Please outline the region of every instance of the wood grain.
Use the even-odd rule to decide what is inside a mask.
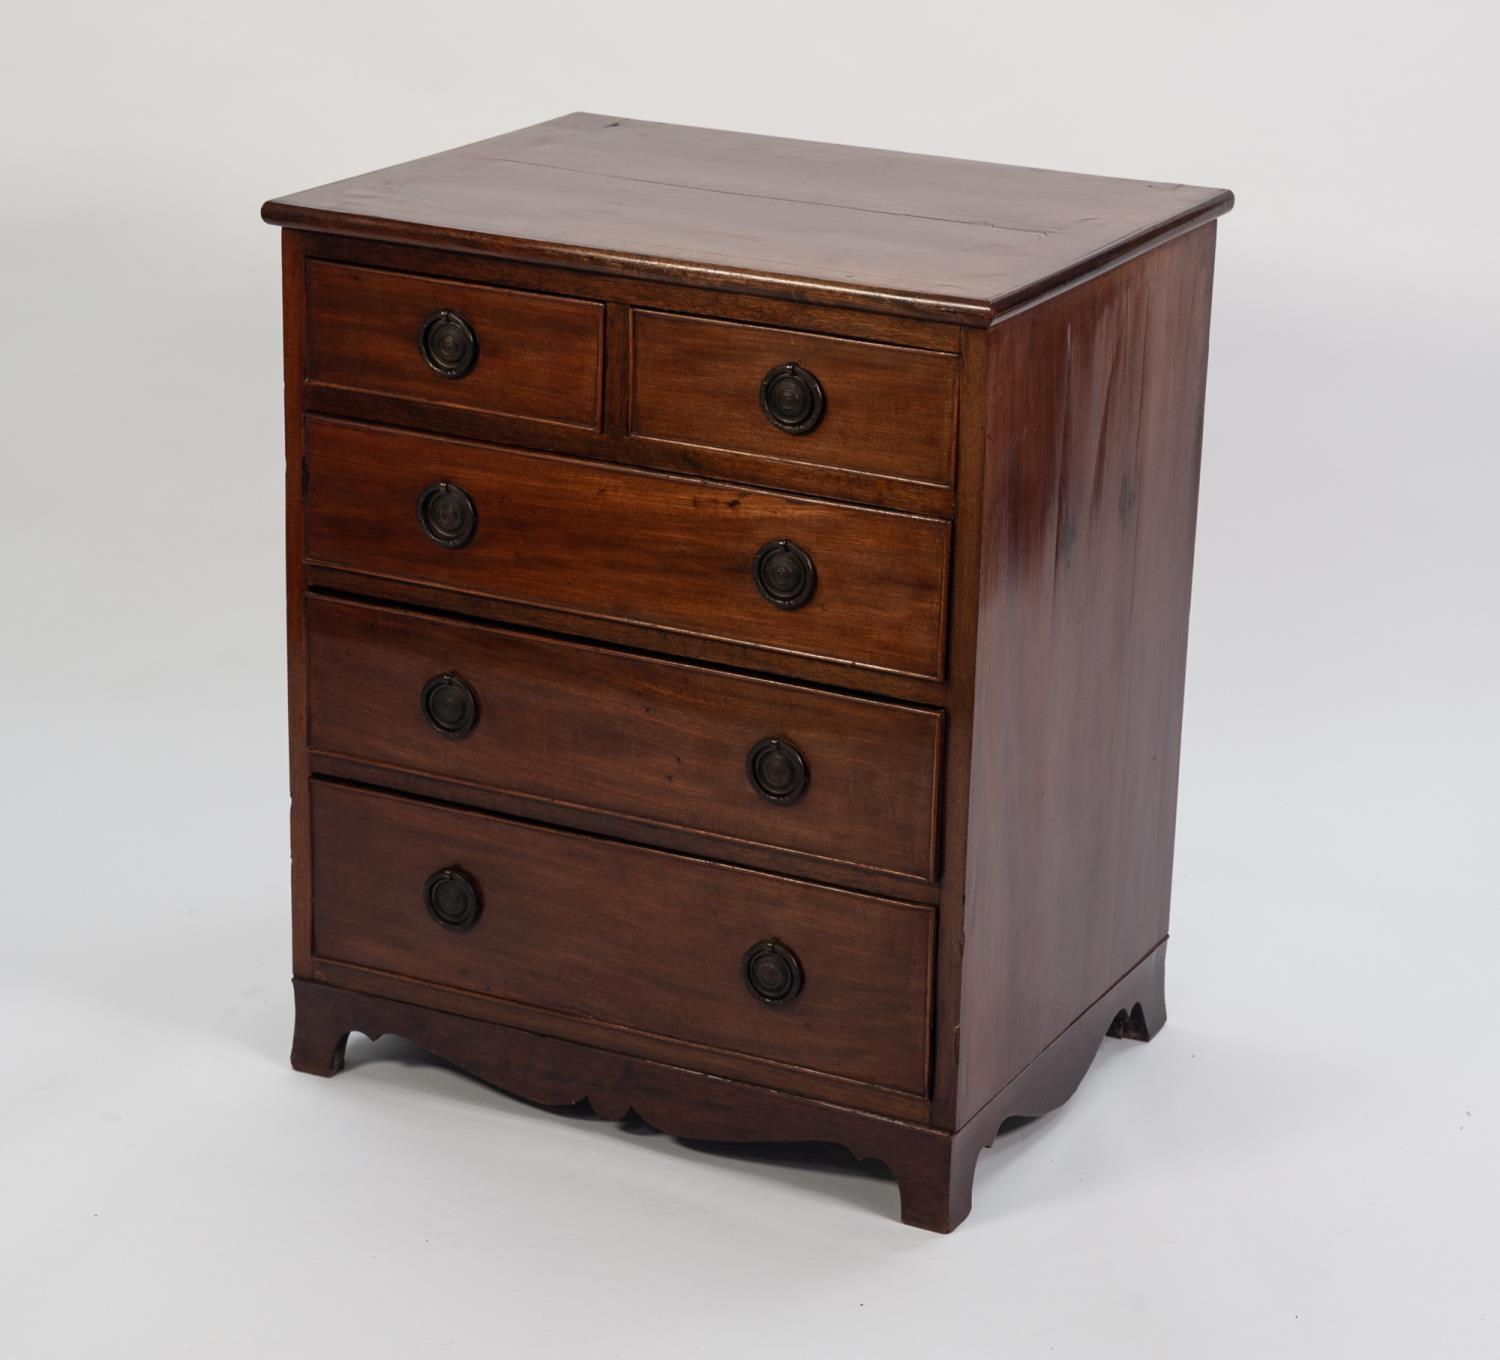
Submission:
[[[528,1099],[628,1110],[686,1137],[833,1139],[892,1167],[906,1221],[946,1232],[968,1213],[975,1162],[1007,1118],[1040,1114],[1068,1098],[1104,1034],[1145,1039],[1165,1021],[1163,980],[1215,232],[1228,192],[904,155],[578,115],[265,205],[284,233],[289,685],[297,1067],[333,1072],[350,1028],[396,1031]],[[818,376],[828,407],[814,434],[777,431],[758,407],[764,372],[792,361]],[[805,608],[777,610],[754,585],[756,550],[785,537],[812,555],[819,582]],[[766,735],[793,742],[809,763],[809,791],[788,807],[758,798],[744,769],[747,748]],[[462,313],[479,335],[480,364],[463,380],[432,374],[417,349],[422,320],[445,307]],[[744,950],[770,937],[797,951],[809,981],[793,1004],[767,1007],[743,982]],[[480,881],[485,907],[472,931],[446,930],[423,909],[426,875],[455,863]],[[438,480],[460,484],[478,510],[473,539],[452,551],[424,536],[416,502]],[[481,716],[467,737],[439,736],[417,705],[424,681],[452,671],[472,686]]]
[[[548,1010],[502,998],[342,962],[314,958],[308,978],[334,986],[589,1045],[600,1046],[685,1068],[899,1119],[928,1122],[930,1106],[925,1094],[902,1092],[816,1070],[792,1061],[779,1061],[678,1038],[649,1033],[628,1025],[616,1024],[570,1012]]]
[[[959,1219],[947,1217],[952,1136],[912,1122],[702,1072],[646,1057],[463,1016],[449,1011],[308,980],[296,980],[296,1025],[290,1061],[298,1071],[328,1078],[342,1069],[349,1032],[399,1035],[482,1080],[541,1105],[572,1108],[586,1101],[601,1118],[620,1119],[633,1111],[653,1128],[685,1138],[762,1142],[831,1142],[843,1145],[860,1158],[882,1161],[896,1176],[905,1220],[938,1231],[950,1231]]]
[[[408,247],[302,232],[288,232],[312,258],[394,272],[602,302],[606,310],[602,426],[597,429],[322,383],[306,384],[303,396],[309,411],[541,450],[870,504],[879,507],[947,517],[953,510],[952,488],[862,470],[762,457],[657,437],[649,439],[629,436],[629,316],[634,308],[661,310],[845,339],[859,339],[943,354],[956,352],[963,329],[831,307],[805,307],[775,300],[603,276],[552,266],[527,265],[459,252]]]
[[[902,1221],[934,1232],[951,1232],[970,1214],[975,1164],[1008,1120],[1038,1117],[1056,1108],[1074,1092],[1106,1034],[1140,1041],[1153,1037],[1165,1019],[1162,992],[1163,951],[1157,951],[1101,997],[957,1133],[697,1071],[604,1046],[562,1039],[524,1027],[483,1021],[434,1006],[306,980],[295,981],[296,1021],[291,1060],[297,1070],[328,1078],[342,1069],[350,1032],[400,1035],[486,1082],[543,1105],[573,1108],[585,1102],[603,1119],[621,1119],[633,1112],[652,1128],[684,1138],[762,1143],[829,1142],[844,1146],[858,1158],[882,1162],[897,1181]]]
[[[566,626],[587,634],[590,616],[725,639],[789,656],[817,657],[930,678],[942,676],[949,525],[942,522],[393,431],[310,419],[306,429],[308,562],[424,583],[457,592],[497,596],[571,615]],[[816,594],[801,609],[781,610],[761,598],[752,569],[760,546],[786,537],[809,552],[819,573]],[[478,529],[468,546],[454,551],[431,542],[419,528],[416,509],[422,489],[441,480],[460,484],[478,507]]]
[[[443,247],[436,243],[407,244],[290,228],[286,231],[303,239],[307,257],[540,293],[619,303],[631,307],[727,320],[956,354],[963,329],[954,322],[926,321],[833,305],[814,305],[755,294],[647,280],[550,263],[543,264]]]
[[[552,262],[635,277],[985,326],[1002,313],[1229,210],[1229,192],[1162,182],[1131,181],[665,125],[577,112],[531,128],[269,202],[262,215],[273,223],[390,241],[414,240],[534,262]]]
[[[296,233],[283,233],[282,248],[284,476],[284,543],[286,587],[289,778],[290,883],[293,966],[296,973],[304,976],[310,966],[312,947],[311,894],[311,833],[308,798],[306,638],[304,616],[306,578],[303,539],[302,375],[305,358],[305,249],[308,239]]]
[[[957,1129],[956,1105],[965,941],[970,790],[974,749],[975,650],[978,627],[980,569],[986,531],[983,490],[988,480],[989,380],[989,335],[966,330],[961,351],[960,408],[957,467],[957,512],[954,524],[948,672],[944,692],[945,722],[943,837],[936,966],[938,981],[934,996],[933,1122],[949,1130]],[[989,985],[1004,985],[1004,978],[995,978]]]
[[[315,955],[810,1068],[913,1093],[926,1092],[932,915],[930,910],[470,812],[313,781],[314,942]],[[801,994],[782,1005],[768,1005],[751,993],[740,972],[745,951],[764,939],[777,939],[796,954],[806,975]],[[433,921],[424,908],[423,887],[430,874],[456,865],[477,883],[484,906],[473,928],[455,932]]]
[[[596,429],[600,418],[604,310],[597,302],[466,284],[444,279],[312,261],[307,265],[307,381],[314,384],[416,400],[427,404]],[[476,333],[479,354],[472,370],[458,379],[437,374],[424,360],[418,343],[425,319],[442,310],[457,311]]]
[[[803,853],[803,873],[824,877],[842,863],[928,880],[935,876],[937,793],[941,716],[933,711],[835,694],[572,642],[316,596],[308,601],[310,747],[317,753],[332,753],[629,818],[648,840],[653,826],[684,828],[714,838],[714,853],[735,860],[740,841]],[[801,752],[811,777],[796,803],[774,803],[757,794],[746,772],[747,753],[768,736],[791,742]],[[419,694],[429,678],[456,673],[477,696],[478,718],[471,732],[457,739],[438,732],[419,709]]]
[[[742,866],[858,890],[876,896],[935,905],[940,901],[940,881],[924,880],[835,860],[816,859],[782,846],[744,840],[731,841],[689,828],[641,821],[621,814],[456,779],[449,773],[424,771],[313,749],[308,756],[310,773],[349,783],[378,787],[434,801],[459,804],[512,817],[651,846],[699,857],[723,859]]]
[[[630,427],[632,435],[737,451],[756,458],[836,468],[947,487],[952,484],[957,364],[952,355],[830,338],[801,332],[634,310],[630,364]],[[758,391],[768,370],[793,362],[814,374],[826,395],[826,411],[817,428],[802,436],[786,433],[772,425],[761,410]]]
[[[1032,1056],[1167,935],[1187,628],[1215,235],[1213,224],[1001,325],[991,333],[989,458],[983,494],[985,538],[976,605],[978,625],[962,977],[945,974],[939,985],[961,989],[962,1011],[955,1117],[960,1124],[1000,1091]]]

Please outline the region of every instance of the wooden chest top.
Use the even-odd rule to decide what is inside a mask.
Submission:
[[[574,113],[481,142],[273,200],[263,210],[268,222],[395,242],[415,241],[630,276],[977,326],[1227,210],[1234,200],[1227,190],[1083,175]]]

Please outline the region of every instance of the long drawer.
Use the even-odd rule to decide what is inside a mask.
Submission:
[[[931,710],[841,695],[563,640],[313,596],[306,606],[311,749],[723,838],[713,852],[733,857],[733,843],[748,842],[921,879],[935,876],[937,793],[942,717]]]
[[[310,563],[565,612],[573,618],[559,630],[587,632],[580,620],[595,617],[926,678],[942,678],[950,528],[943,520],[855,507],[536,453],[313,418],[305,426],[306,509],[304,550]]]
[[[925,908],[316,780],[311,787],[314,955],[695,1044],[918,1094],[926,1091],[933,913]]]

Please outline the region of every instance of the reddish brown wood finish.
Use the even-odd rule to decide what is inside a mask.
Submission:
[[[448,773],[431,773],[312,749],[307,755],[310,773],[349,783],[380,787],[428,800],[463,805],[516,818],[657,847],[699,857],[713,858],[790,877],[807,878],[880,896],[936,906],[941,896],[941,881],[920,879],[834,860],[817,859],[781,846],[743,840],[730,842],[693,829],[635,820],[622,815],[455,779]]]
[[[954,522],[948,677],[945,690],[944,806],[937,951],[938,984],[935,990],[932,1119],[941,1127],[954,1130],[961,995],[957,980],[961,977],[965,944],[967,842],[974,738],[975,641],[978,627],[977,586],[986,526],[983,510],[989,416],[989,334],[980,330],[965,331],[961,355],[960,406],[957,476],[957,511]]]
[[[604,310],[597,302],[467,285],[448,280],[312,261],[308,266],[307,379],[311,384],[411,399],[427,404],[596,429],[600,414]],[[423,358],[419,342],[425,320],[442,311],[458,312],[473,330],[479,344],[473,369],[457,379],[436,373]]]
[[[862,1158],[882,1162],[898,1183],[902,1221],[931,1231],[950,1232],[969,1215],[975,1162],[1008,1120],[1045,1115],[1075,1091],[1105,1034],[1145,1042],[1165,1023],[1160,950],[1086,1011],[956,1135],[917,1121],[903,1120],[703,1073],[640,1055],[470,1018],[455,1012],[305,980],[296,981],[296,1022],[291,1061],[296,1070],[327,1077],[342,1069],[350,1032],[399,1035],[490,1083],[541,1105],[574,1106],[586,1101],[601,1118],[622,1119],[631,1112],[659,1131],[692,1139],[767,1142],[833,1142]]]
[[[983,325],[1009,309],[1066,285],[1227,210],[1233,199],[1225,190],[1088,176],[674,126],[577,113],[492,139],[276,200],[262,208],[266,221],[391,241],[420,241],[526,261],[558,263],[652,280]]]
[[[311,965],[311,831],[307,803],[310,770],[307,746],[307,710],[304,615],[306,576],[303,549],[302,375],[304,363],[305,319],[305,237],[287,231],[282,239],[282,271],[285,461],[285,553],[288,681],[290,881],[293,969],[296,976],[306,976]]]
[[[798,851],[810,858],[803,872],[829,877],[842,863],[926,880],[935,877],[937,794],[941,717],[934,713],[565,641],[326,598],[313,598],[307,608],[311,749],[568,805],[589,807],[642,823],[633,833],[651,840],[653,825],[698,831],[716,855],[736,860],[739,841]],[[809,767],[808,787],[795,803],[773,802],[757,793],[746,770],[750,749],[767,737],[792,742]],[[456,738],[436,730],[417,702],[425,682],[448,671],[457,674],[478,697],[478,719],[470,733]]]
[[[644,311],[633,312],[630,381],[630,428],[633,435],[738,451],[757,458],[816,465],[948,487],[953,481],[957,362],[952,355],[823,337],[807,333]],[[759,390],[768,370],[793,362],[814,374],[826,397],[826,412],[814,431],[793,435],[775,427],[760,409]]]
[[[983,495],[984,545],[974,601],[978,622],[961,995],[954,1122],[961,1125],[1095,998],[1161,943],[1167,932],[1186,642],[1215,235],[1212,224],[997,327],[990,335],[990,423]]]
[[[908,1222],[947,1231],[967,1213],[975,1159],[1007,1118],[1050,1110],[1073,1090],[1104,1033],[1143,1039],[1159,1028],[1215,219],[1233,200],[1223,191],[1072,176],[578,116],[266,205],[285,242],[294,960],[299,998],[295,1066],[333,1071],[349,1028],[397,1032],[530,1099],[626,1111],[687,1137],[834,1140],[890,1165]],[[512,338],[530,324],[541,369],[469,387],[419,373],[411,306],[464,308]],[[759,804],[743,772],[743,748],[772,725],[808,754],[814,781],[796,810]],[[816,435],[783,436],[758,411],[764,369],[792,360],[819,374],[829,407]],[[737,971],[745,946],[773,935],[798,948],[817,983],[783,1011],[753,1001]],[[820,585],[806,609],[777,611],[756,592],[749,567],[761,543],[785,536],[813,554]],[[459,858],[486,884],[482,924],[456,936],[423,912],[425,874]],[[416,708],[421,681],[449,669],[476,680],[483,719],[461,742],[434,735]],[[468,548],[440,549],[417,527],[416,497],[435,480],[459,481],[477,502],[480,528]]]
[[[942,674],[949,531],[947,523],[500,449],[315,419],[306,424],[307,558],[310,563],[439,586],[456,593],[492,595],[580,616],[557,624],[586,630],[589,616],[643,624],[749,644],[763,651],[821,658],[925,677]],[[752,572],[761,545],[785,537],[812,556],[818,575],[817,592],[801,609],[781,610],[761,598]],[[461,484],[477,507],[478,527],[471,543],[457,551],[433,543],[419,528],[416,508],[423,489],[441,480]]]
[[[591,1045],[623,1050],[646,1058],[895,1118],[929,1122],[930,1105],[925,1096],[905,1093],[792,1064],[778,1062],[563,1012],[541,1010],[534,1006],[347,963],[314,958],[305,976],[337,987]]]
[[[553,632],[567,631],[612,645],[728,668],[754,671],[936,708],[943,706],[948,689],[944,681],[861,667],[829,659],[767,652],[764,648],[637,622],[597,617],[569,617],[553,609],[490,596],[458,592],[443,586],[374,575],[313,562],[303,564],[307,586],[319,592],[382,600],[428,611],[452,613],[531,630]]]
[[[315,781],[312,798],[315,956],[410,977],[914,1093],[926,1091],[932,914],[930,910],[384,794]],[[740,972],[745,953],[762,940],[778,940],[798,957],[806,979],[798,996],[770,1006],[752,993]],[[431,873],[457,866],[476,882],[484,905],[473,927],[458,931],[436,923],[424,906],[423,888]]]
[[[750,293],[724,292],[552,264],[543,264],[443,247],[430,242],[415,246],[347,235],[288,228],[287,233],[304,241],[309,260],[322,260],[509,289],[617,304],[625,311],[643,309],[778,328],[845,339],[855,339],[945,353],[957,353],[965,328],[955,322],[930,321],[834,305],[813,305]],[[621,344],[617,358],[625,359],[629,344]]]
[[[448,250],[423,249],[293,231],[310,258],[529,292],[601,301],[606,310],[602,427],[599,431],[371,392],[309,383],[304,394],[307,410],[316,412],[597,459],[871,504],[884,508],[947,516],[953,511],[952,489],[864,471],[766,458],[664,439],[628,435],[630,316],[633,309],[664,310],[810,334],[862,340],[949,355],[959,350],[961,328],[832,307],[808,307],[751,295],[719,293],[502,260]]]

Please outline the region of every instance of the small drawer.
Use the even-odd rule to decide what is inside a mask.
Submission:
[[[942,676],[950,525],[944,520],[842,505],[547,455],[314,418],[306,422],[306,556],[309,563],[544,608],[921,677]]]
[[[384,607],[313,597],[306,604],[311,749],[720,838],[710,852],[733,857],[733,844],[748,842],[924,880],[933,879],[941,715],[922,708],[850,697],[498,628],[422,616]]]
[[[910,1093],[926,1092],[933,913],[924,908],[409,799],[314,781],[312,789],[313,932],[315,956]]]
[[[409,399],[437,406],[593,429],[600,425],[603,307],[597,303],[312,260],[307,267],[307,377],[314,399],[319,385]]]
[[[630,426],[632,435],[730,450],[761,459],[774,459],[945,487],[952,486],[956,433],[958,361],[955,355],[649,311],[634,311],[632,319]]]

